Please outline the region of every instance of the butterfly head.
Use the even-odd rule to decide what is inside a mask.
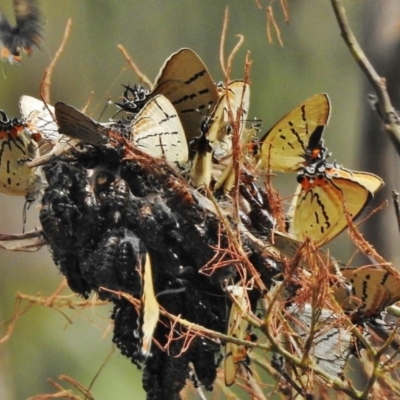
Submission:
[[[136,114],[142,109],[148,100],[150,94],[150,90],[145,88],[140,85],[135,84],[132,88],[130,85],[122,85],[125,89],[123,93],[122,103],[114,103],[126,112]]]

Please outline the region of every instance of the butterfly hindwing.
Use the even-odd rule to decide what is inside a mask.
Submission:
[[[328,124],[330,113],[330,104],[328,96],[323,93],[314,96],[306,100],[287,114],[279,121],[265,134],[261,140],[261,153],[258,168],[264,170],[270,169],[287,172],[299,170],[303,165],[305,161],[304,157],[311,136],[317,130],[318,136],[322,135],[322,127]]]
[[[188,158],[188,148],[184,131],[176,110],[169,100],[164,95],[158,95],[148,101],[144,107],[131,123],[131,134],[130,138],[139,149],[155,157],[164,157],[171,162],[186,162]]]
[[[362,185],[353,180],[342,178],[330,178],[324,174],[319,174],[314,176],[304,175],[301,182],[298,186],[293,201],[292,208],[290,212],[292,220],[290,228],[290,233],[299,240],[303,240],[307,237],[312,238],[319,246],[331,240],[346,228],[348,224],[346,214],[346,209],[353,219],[357,217],[364,207],[371,199],[373,194]]]

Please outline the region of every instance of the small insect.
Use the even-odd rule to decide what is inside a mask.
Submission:
[[[185,133],[176,110],[169,100],[164,95],[157,95],[148,102],[131,123],[131,133],[130,140],[141,150],[155,157],[164,157],[171,162],[185,163],[188,159],[188,148]]]
[[[32,189],[32,185],[35,181],[34,176],[34,169],[29,168],[26,163],[36,157],[38,148],[37,145],[30,135],[27,134],[25,130],[26,125],[23,121],[17,118],[9,119],[5,113],[0,110],[0,115],[2,119],[0,121],[0,192],[11,195],[24,196],[28,194]]]
[[[357,323],[369,318],[379,317],[382,311],[388,306],[400,300],[400,276],[398,273],[394,274],[375,266],[369,266],[361,268],[343,269],[340,272],[350,285],[350,290],[343,286],[334,289],[334,295],[336,299],[345,311],[351,315],[353,322]]]
[[[261,153],[257,169],[289,172],[298,170],[309,163],[315,161],[323,156],[324,152],[322,145],[322,135],[324,127],[328,124],[330,113],[330,102],[327,94],[322,93],[314,96],[306,100],[287,114],[270,129],[261,139]]]
[[[313,239],[319,247],[331,240],[344,230],[348,225],[346,214],[347,211],[353,220],[358,216],[373,197],[374,193],[383,186],[383,182],[378,176],[368,173],[352,171],[322,162],[305,168],[297,177],[299,184],[293,199],[291,210],[289,211],[290,225],[289,233],[299,240],[303,240],[307,237]]]
[[[200,125],[203,117],[199,110],[204,112],[210,108],[213,109],[218,101],[219,97],[217,88],[205,65],[198,55],[192,50],[188,48],[182,48],[168,58],[162,67],[156,79],[152,89],[152,96],[162,94],[172,103],[178,114],[188,141],[192,140],[198,136],[198,128]]]
[[[13,0],[14,11],[16,22],[16,27],[11,26],[1,10],[0,11],[0,57],[7,60],[11,63],[20,62],[21,58],[21,52],[27,53],[29,55],[33,52],[33,48],[38,46],[42,38],[41,31],[42,33],[41,14],[36,0]]]

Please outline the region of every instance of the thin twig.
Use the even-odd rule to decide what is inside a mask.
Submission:
[[[69,37],[72,24],[72,19],[68,19],[66,27],[64,33],[62,41],[57,51],[50,64],[46,69],[45,74],[41,88],[41,96],[45,104],[46,103],[50,103],[50,91],[52,74],[54,67],[62,53]]]
[[[395,210],[396,217],[399,230],[400,233],[400,207],[399,198],[399,194],[397,191],[393,190],[392,193],[393,202]]]
[[[127,51],[123,45],[118,45],[117,47],[121,52],[126,60],[134,71],[138,77],[140,82],[150,88],[153,86],[152,82],[150,81],[144,73],[142,73],[138,66],[137,66],[129,55]]]
[[[223,24],[220,43],[220,52],[219,52],[221,68],[224,76],[227,76],[227,69],[225,65],[224,54],[224,49],[228,24],[229,18],[229,10],[228,5],[225,9]]]
[[[391,101],[387,91],[386,83],[386,79],[378,75],[378,74],[366,56],[353,33],[348,21],[345,10],[341,0],[330,0],[335,13],[341,32],[343,38],[353,57],[363,71],[375,91],[377,95],[378,107],[379,112],[378,113],[384,124],[385,130],[388,134],[398,154],[400,155],[400,126],[399,119],[391,103]]]

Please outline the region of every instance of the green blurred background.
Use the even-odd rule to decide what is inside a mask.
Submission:
[[[289,1],[290,22],[286,25],[278,1],[272,3],[276,20],[280,28],[284,46],[279,46],[275,35],[273,44],[268,42],[266,31],[267,22],[265,7],[271,2],[259,0],[264,9],[258,9],[256,1],[246,0],[225,1],[205,0],[190,1],[176,0],[165,1],[143,0],[41,0],[40,5],[45,18],[45,40],[41,47],[31,58],[25,57],[21,65],[0,64],[0,107],[10,116],[19,115],[18,102],[20,96],[26,94],[38,97],[44,71],[59,46],[68,18],[73,20],[71,35],[64,51],[54,70],[51,91],[52,104],[62,100],[81,109],[94,90],[94,98],[88,113],[97,119],[109,97],[115,102],[122,93],[120,84],[137,83],[137,78],[115,46],[123,44],[140,68],[153,81],[165,59],[172,53],[183,47],[190,47],[201,56],[216,81],[224,79],[219,62],[219,44],[225,6],[229,6],[229,25],[225,55],[236,42],[235,34],[244,34],[245,42],[235,59],[233,78],[243,78],[244,58],[248,50],[253,63],[251,70],[251,103],[250,116],[264,119],[264,131],[304,99],[316,93],[325,92],[331,97],[333,112],[325,137],[325,142],[336,160],[348,168],[377,172],[377,151],[366,154],[363,122],[368,114],[377,120],[366,101],[366,81],[342,41],[329,1]],[[72,319],[72,325],[56,310],[36,305],[20,318],[10,339],[0,346],[0,400],[18,400],[53,391],[46,379],[65,374],[88,386],[111,349],[111,332],[105,333],[110,308],[106,306],[81,313],[65,310]],[[6,321],[13,315],[16,293],[51,295],[62,280],[46,247],[38,252],[29,254],[0,251],[0,321]],[[92,392],[97,400],[144,399],[140,371],[115,350],[113,355],[95,383]],[[24,200],[0,194],[1,207],[0,233],[21,233]],[[370,1],[345,2],[353,28],[362,41],[368,38],[371,20],[376,15]],[[330,247],[337,258],[347,261],[353,251],[345,233]],[[285,196],[292,194],[295,186],[295,175],[279,178],[279,187]],[[34,205],[28,212],[27,230],[38,225],[38,206]],[[1,0],[1,7],[9,19],[13,18],[11,0]],[[399,30],[393,17],[389,25],[392,35],[398,35]],[[383,213],[393,221],[393,210],[386,208]],[[396,4],[399,0],[387,0],[381,8]],[[389,198],[389,186],[380,198]],[[386,255],[394,256],[388,248]],[[398,166],[398,157],[393,162]]]

